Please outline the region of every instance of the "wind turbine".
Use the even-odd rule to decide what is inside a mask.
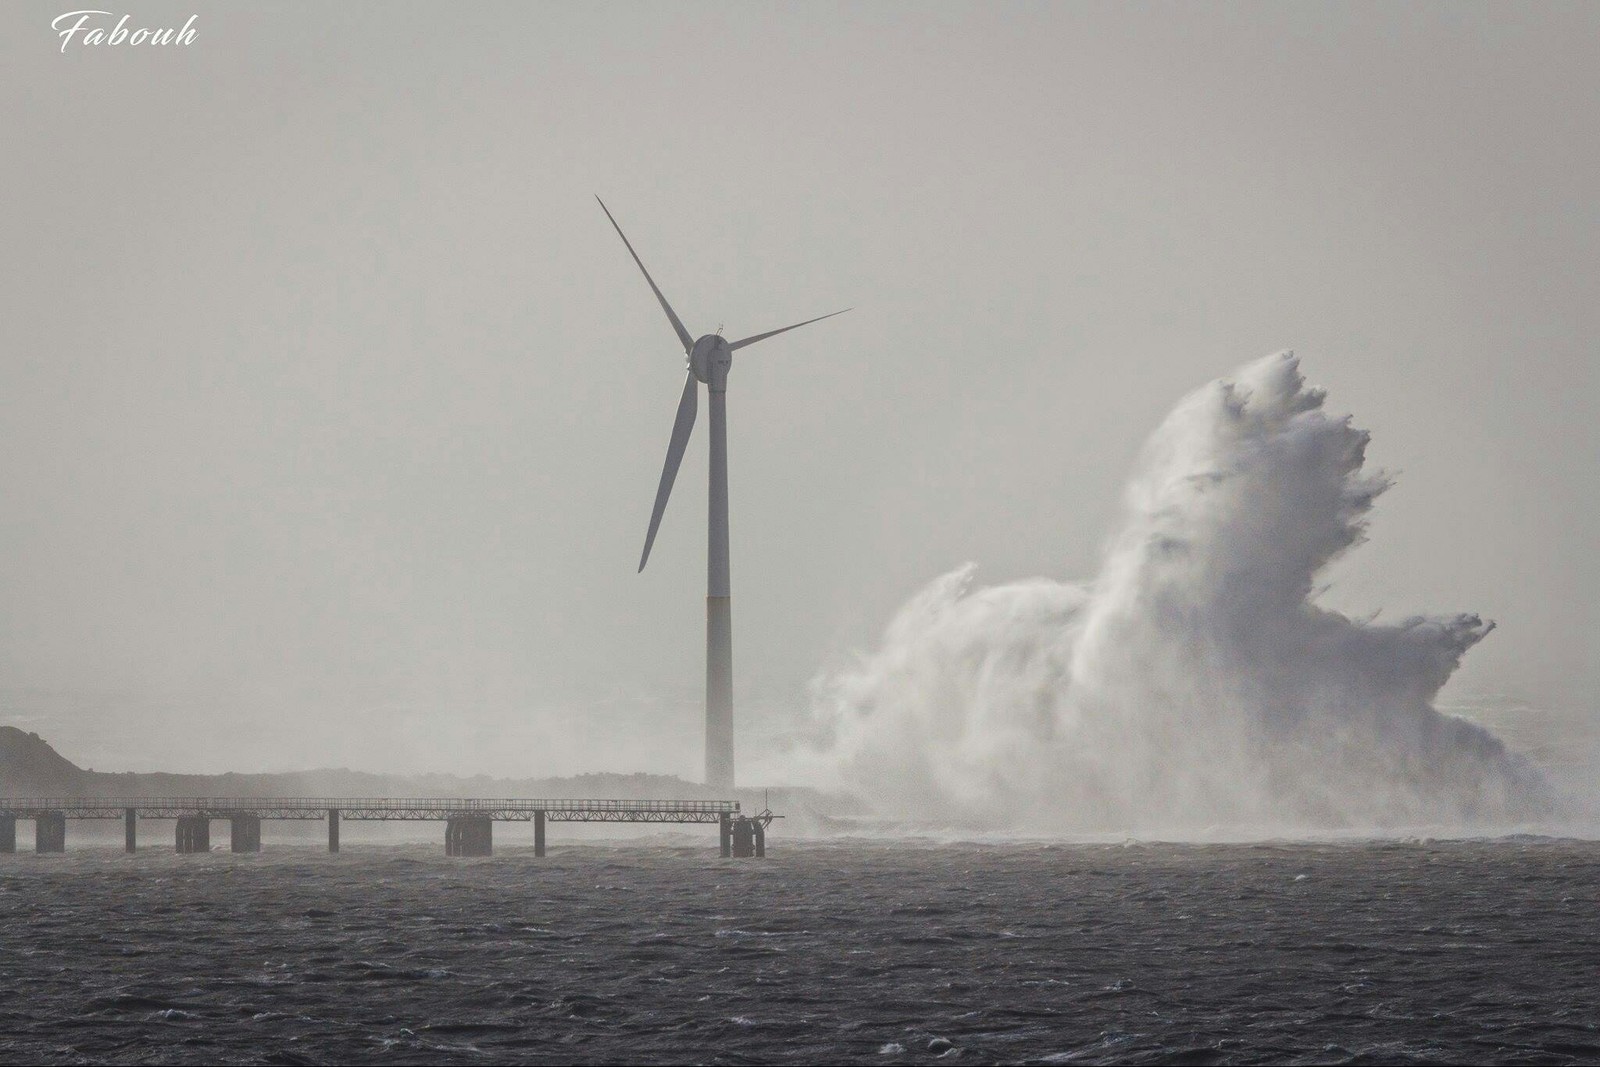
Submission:
[[[638,570],[644,569],[696,418],[699,382],[706,385],[711,400],[710,435],[706,669],[706,785],[728,790],[734,787],[734,756],[732,710],[732,671],[726,418],[726,387],[733,351],[808,324],[845,312],[841,311],[730,342],[716,332],[693,339],[662,293],[603,202],[596,198],[643,274],[685,350],[688,371],[672,431]]]

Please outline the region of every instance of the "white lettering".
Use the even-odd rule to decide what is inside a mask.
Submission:
[[[74,34],[83,29],[91,15],[110,15],[109,11],[93,10],[80,10],[62,14],[52,21],[52,29],[56,29],[62,39],[61,52],[64,53]],[[73,18],[78,17],[76,22],[70,27],[64,30],[59,30],[59,25],[65,20]]]
[[[196,25],[199,15],[191,15],[181,29],[170,27],[163,28],[129,27],[130,16],[123,14],[109,31],[102,26],[92,25],[96,16],[111,16],[113,12],[97,9],[83,9],[63,13],[52,20],[51,26],[61,39],[60,52],[64,54],[68,46],[77,38],[83,46],[94,45],[191,45],[197,37]]]

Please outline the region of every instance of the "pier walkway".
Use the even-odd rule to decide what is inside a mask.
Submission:
[[[136,797],[114,798],[50,797],[44,798],[0,798],[0,853],[15,853],[17,820],[34,820],[36,852],[64,852],[67,819],[124,820],[126,852],[136,850],[138,819],[175,820],[175,850],[181,853],[210,851],[210,822],[219,818],[231,823],[231,851],[260,852],[262,821],[327,821],[329,852],[340,851],[340,823],[346,821],[444,821],[447,856],[491,856],[493,822],[533,822],[536,857],[545,855],[545,825],[552,822],[687,824],[717,824],[723,856],[764,857],[766,828],[775,817],[768,811],[745,817],[737,801],[698,801],[586,799]]]

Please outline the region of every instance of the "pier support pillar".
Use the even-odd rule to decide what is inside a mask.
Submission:
[[[339,852],[339,808],[328,808],[328,852]]]
[[[492,821],[486,814],[448,817],[446,827],[446,855],[456,857],[480,857],[492,855]]]
[[[16,852],[16,819],[14,815],[0,816],[0,854],[10,854]]]
[[[720,852],[722,857],[726,858],[731,856],[731,816],[725,813],[720,816],[719,821]]]
[[[261,819],[257,814],[231,815],[231,851],[235,853],[257,853],[261,851]]]
[[[130,854],[136,852],[137,846],[137,835],[136,831],[137,821],[137,813],[135,808],[125,808],[124,813],[125,845],[125,851]]]
[[[537,810],[534,814],[535,857],[544,857],[546,853],[546,812]]]
[[[176,823],[175,838],[175,852],[183,854],[210,852],[209,832],[210,828],[210,819],[202,815],[179,816]]]
[[[750,858],[754,856],[754,833],[751,820],[741,816],[733,822],[732,831],[732,853],[735,858]]]
[[[39,812],[35,817],[36,835],[36,852],[41,853],[61,853],[65,851],[66,818],[64,813],[59,811]]]
[[[753,822],[754,840],[754,850],[755,858],[765,858],[766,854],[765,837],[765,825],[759,821]]]

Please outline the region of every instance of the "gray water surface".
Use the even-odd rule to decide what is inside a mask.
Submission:
[[[706,844],[554,847],[543,861],[512,847],[487,860],[446,860],[437,845],[369,845],[334,856],[268,841],[266,854],[178,856],[155,846],[131,857],[101,846],[57,856],[0,856],[0,1060],[7,1062],[291,1063],[918,1062],[1598,1062],[1600,1050],[1600,844],[1547,840],[1279,845],[954,845],[795,843],[775,833],[767,861],[720,860]]]

